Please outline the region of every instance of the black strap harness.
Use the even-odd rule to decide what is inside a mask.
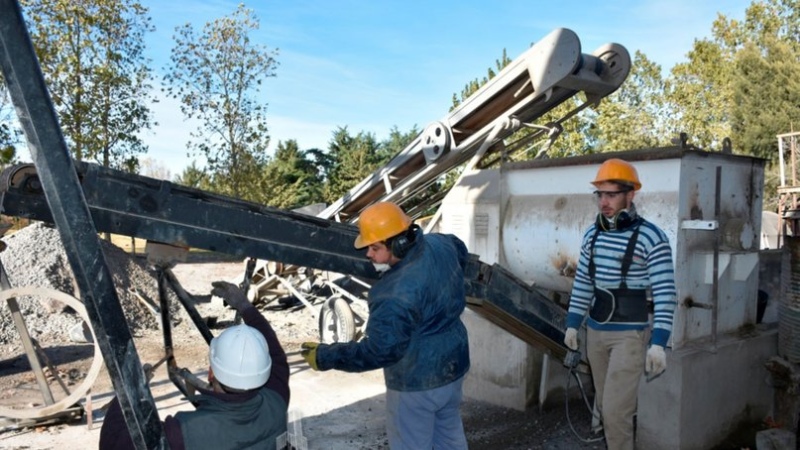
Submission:
[[[648,306],[646,289],[628,289],[626,280],[628,272],[632,263],[634,251],[638,238],[640,226],[645,219],[637,218],[632,225],[634,231],[629,239],[622,261],[621,268],[622,281],[618,289],[606,289],[595,285],[596,267],[594,261],[594,250],[597,239],[601,231],[597,227],[590,243],[589,275],[594,287],[595,298],[589,312],[590,317],[598,323],[639,323],[648,321]]]

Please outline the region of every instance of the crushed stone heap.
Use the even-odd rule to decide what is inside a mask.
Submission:
[[[58,231],[54,226],[42,223],[35,223],[1,239],[8,245],[0,257],[12,287],[31,286],[55,289],[80,299],[77,286]],[[131,255],[109,242],[101,240],[101,246],[121,305],[132,333],[146,329],[158,329],[158,321],[154,314],[148,310],[136,296],[135,292],[158,305],[158,287],[155,271],[149,269],[144,261]],[[58,336],[67,337],[68,330],[81,320],[78,315],[55,300],[22,298],[18,302],[31,336],[38,339]],[[19,339],[7,305],[0,305],[0,343],[5,344]],[[177,301],[170,291],[170,310],[174,324],[181,320]]]

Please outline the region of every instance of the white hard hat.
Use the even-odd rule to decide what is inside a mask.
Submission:
[[[228,328],[211,341],[209,353],[210,364],[216,379],[225,386],[237,389],[251,389],[259,387],[266,383],[270,375],[272,363],[266,339],[258,330],[247,325],[242,324]]]

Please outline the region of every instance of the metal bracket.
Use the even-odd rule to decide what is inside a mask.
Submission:
[[[703,221],[705,220],[684,220],[681,224],[681,229],[704,230],[709,231],[713,231],[719,229],[719,224],[717,220]]]

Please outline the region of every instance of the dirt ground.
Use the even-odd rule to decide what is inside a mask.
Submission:
[[[276,305],[262,312],[273,325],[289,356],[291,375],[290,431],[297,438],[304,437],[307,449],[345,450],[388,449],[384,428],[384,384],[381,370],[355,375],[336,371],[316,372],[310,369],[299,354],[300,342],[317,339],[316,319],[309,309]],[[466,399],[461,410],[470,446],[473,450],[494,449],[543,449],[556,450],[605,448],[602,443],[582,443],[569,428],[563,404],[554,405],[544,411],[533,408],[524,412],[502,408]],[[86,413],[73,421],[23,427],[19,420],[0,423],[0,449],[47,449],[70,450],[97,448],[105,405],[115,395],[104,366],[90,392],[78,401]],[[236,261],[203,261],[177,264],[173,271],[185,289],[203,302],[210,302],[211,282],[219,279],[234,280],[242,274],[243,264]],[[188,320],[173,329],[177,363],[203,379],[207,373],[207,346]],[[21,355],[12,355],[6,348],[0,358],[0,407],[6,401],[19,401],[21,395],[37,395],[32,373],[19,370]],[[159,367],[150,386],[161,417],[192,408],[168,379],[164,367]],[[56,362],[62,379],[76,384],[91,362],[91,346],[62,343],[61,355],[72,348],[71,357],[63,364]],[[149,330],[133,336],[141,363],[156,363],[163,353],[162,334],[157,330]],[[573,402],[569,405],[572,422],[579,431],[587,432],[590,418],[581,403]],[[35,398],[28,405],[37,405]]]

